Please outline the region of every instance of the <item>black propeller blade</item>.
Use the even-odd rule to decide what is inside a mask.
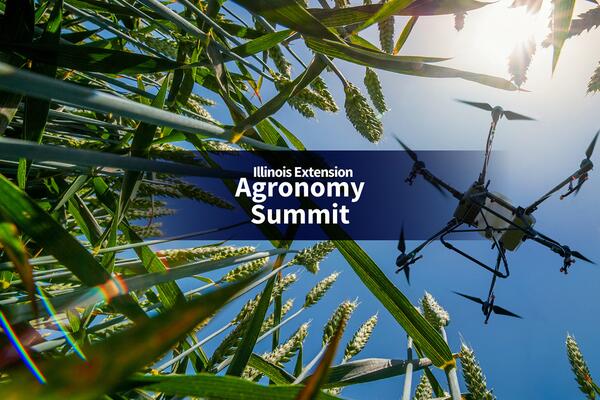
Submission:
[[[488,111],[492,111],[494,109],[493,108],[490,104],[486,103],[474,102],[458,99],[456,99],[456,101],[481,109]]]
[[[406,250],[406,246],[404,232],[404,227],[402,224],[399,240],[397,248],[402,254],[404,254]]]
[[[589,159],[590,159],[593,153],[600,131],[598,132],[597,132],[592,141],[588,147],[585,154],[588,160]]]
[[[571,255],[574,257],[582,260],[592,264],[596,264],[594,262],[583,255],[580,252],[576,251],[571,251]]]
[[[522,317],[510,311],[498,306],[493,306],[493,312],[500,315],[508,316],[522,319]]]
[[[407,264],[403,269],[408,285],[410,285],[410,268]]]
[[[508,120],[535,120],[535,119],[515,112],[503,110],[501,115],[505,116]],[[458,99],[455,99],[459,102],[481,109],[492,112],[494,108],[489,103],[474,102]],[[497,109],[502,110],[501,107]]]
[[[418,162],[419,161],[417,156],[416,153],[407,146],[396,136],[393,136],[400,145],[407,153],[414,162]]]
[[[464,294],[459,292],[453,291],[453,293],[454,293],[465,298],[482,305],[484,304],[484,301],[476,297]]]
[[[527,116],[510,111],[504,111],[503,114],[508,120],[534,120],[536,119]]]
[[[492,311],[497,314],[507,316],[518,318],[522,318],[522,317],[504,308],[495,305],[492,307]],[[454,291],[454,293],[460,296],[482,305],[484,304],[484,301],[479,298],[461,293]]]

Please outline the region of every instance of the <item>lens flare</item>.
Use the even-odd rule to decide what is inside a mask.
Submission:
[[[87,360],[81,349],[72,336],[65,328],[58,318],[56,310],[52,304],[42,291],[38,285],[36,288],[39,295],[42,303],[44,307],[48,314],[63,334],[66,341],[72,348],[74,352],[78,356],[83,360]]]
[[[46,379],[29,354],[15,333],[3,312],[0,310],[0,325],[6,334],[8,338],[11,343],[15,348],[20,356],[27,367],[41,384],[46,384]]]

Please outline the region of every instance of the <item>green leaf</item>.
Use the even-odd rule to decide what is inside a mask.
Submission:
[[[268,308],[270,304],[272,292],[276,277],[274,275],[268,282],[261,295],[259,302],[254,311],[249,326],[245,331],[241,342],[238,346],[226,374],[233,376],[241,376],[248,363],[254,347],[259,336],[262,325]]]
[[[14,224],[7,222],[0,222],[0,248],[12,262],[18,273],[29,296],[30,301],[33,301],[35,296],[35,290],[32,269],[29,263],[27,252],[25,246],[18,236],[17,228]],[[34,303],[32,303],[33,311],[37,311]]]
[[[75,44],[81,42],[86,39],[98,33],[102,29],[96,29],[94,30],[86,30],[79,32],[71,32],[65,33],[61,35],[61,38],[73,44]]]
[[[167,308],[171,308],[178,302],[183,300],[183,294],[175,282],[165,282],[158,285],[157,286],[160,302]],[[168,271],[165,266],[151,249],[147,246],[142,246],[134,248],[135,252],[148,272],[159,272],[157,273]],[[126,225],[124,232],[127,238],[130,243],[141,243],[143,241],[130,226]]]
[[[422,16],[443,15],[459,13],[465,12],[477,9],[492,3],[486,3],[473,0],[416,0],[407,7],[396,12],[394,15],[405,16]],[[362,23],[370,18],[382,8],[383,4],[367,5],[333,9],[313,8],[307,10],[324,25],[330,27],[337,27]]]
[[[451,68],[428,64],[425,62],[440,61],[444,59],[425,57],[401,56],[394,56],[379,52],[371,51],[361,48],[326,40],[315,40],[311,38],[304,38],[308,47],[315,51],[332,57],[341,59],[352,62],[357,64],[385,70],[402,74],[436,78],[459,78],[500,89],[515,91],[519,89],[513,83],[505,79],[488,75],[481,74],[458,70]]]
[[[192,376],[135,376],[130,381],[144,390],[157,392],[172,396],[195,397],[224,400],[294,400],[303,387],[299,385],[278,385],[264,386],[237,377],[227,376],[218,376],[210,374],[203,373]],[[337,397],[321,392],[314,398],[324,400],[338,399]]]
[[[131,17],[138,17],[138,15],[128,8],[111,2],[107,2],[96,0],[69,0],[69,4],[70,4],[80,9],[113,14],[116,18]],[[162,19],[161,15],[149,10],[145,9],[144,13],[154,19]]]
[[[248,366],[256,369],[266,376],[277,385],[281,385],[290,384],[294,381],[295,377],[287,372],[282,368],[266,360],[257,354],[253,353],[249,359]]]
[[[372,25],[381,21],[386,18],[394,15],[402,10],[406,8],[416,0],[390,0],[386,2],[371,16],[357,28],[353,32],[356,33],[363,30]]]
[[[232,51],[240,56],[245,57],[267,50],[272,47],[278,44],[287,38],[292,34],[292,30],[281,30],[283,31],[274,32],[266,34],[261,37],[245,43],[232,49]]]
[[[111,113],[156,125],[160,125],[180,130],[188,133],[210,135],[225,138],[230,138],[231,134],[223,128],[217,125],[158,109],[123,98],[108,94],[98,90],[93,90],[70,83],[60,81],[17,69],[0,61],[0,88],[17,93],[23,93],[37,98],[50,99],[69,104],[74,104],[95,111]],[[257,140],[243,137],[241,141],[257,148],[267,150],[281,150],[281,148],[263,143]]]
[[[96,399],[119,384],[132,373],[154,361],[182,339],[193,329],[212,315],[246,286],[250,284],[251,280],[245,280],[238,283],[232,284],[175,307],[152,319],[148,319],[121,333],[115,334],[99,345],[83,347],[87,360],[83,362],[74,356],[46,361],[40,366],[48,381],[48,385],[31,384],[32,376],[26,371],[19,375],[12,376],[12,383],[0,386],[0,397],[16,399],[47,398],[57,398]]]
[[[89,71],[113,74],[141,74],[172,70],[182,67],[182,64],[167,59],[124,51],[63,43],[57,44],[44,44],[0,43],[0,50],[7,52],[14,52],[37,62],[80,71]]]
[[[301,33],[318,38],[325,38],[336,41],[341,41],[340,37],[333,31],[324,26],[319,19],[310,14],[307,10],[294,0],[233,0],[238,4],[254,13],[258,14],[264,17],[272,23],[280,24]]]
[[[4,138],[0,138],[0,156],[6,159],[18,160],[20,158],[36,161],[55,161],[85,167],[110,167],[133,171],[148,172],[158,172],[191,176],[200,176],[218,178],[231,178],[243,176],[245,173],[196,166],[187,164],[150,160],[137,157],[129,157],[98,151],[74,149],[60,146],[37,144],[20,140]]]
[[[418,16],[414,16],[409,18],[394,47],[393,51],[393,55],[397,55],[402,47],[403,47],[411,32],[418,19]]]
[[[557,0],[553,1],[554,6],[552,17],[552,35],[553,51],[552,72],[554,72],[563,46],[565,41],[568,37],[575,4],[575,0]]]
[[[330,369],[328,377],[322,387],[339,387],[375,381],[405,374],[409,361],[392,359],[373,358],[369,358],[349,362],[334,366]],[[410,360],[413,365],[413,371],[417,371],[431,364],[430,360],[426,359]]]
[[[274,124],[276,128],[280,130],[292,145],[298,150],[306,150],[306,148],[302,142],[290,131],[282,124],[273,118],[268,119]]]
[[[430,360],[438,367],[446,368],[456,365],[452,354],[447,344],[440,335],[424,318],[404,295],[385,275],[361,247],[349,238],[345,240],[335,240],[334,243],[366,287],[375,295]],[[338,226],[328,226],[324,225],[323,229],[331,236],[340,237],[348,237]]]

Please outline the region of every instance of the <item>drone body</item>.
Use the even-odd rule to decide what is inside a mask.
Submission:
[[[497,278],[507,278],[510,274],[506,255],[506,251],[516,251],[525,240],[532,240],[548,248],[563,258],[563,265],[560,271],[566,274],[576,258],[588,262],[592,262],[580,253],[533,229],[536,221],[532,214],[538,206],[556,192],[568,185],[568,189],[561,199],[573,194],[577,194],[588,178],[588,172],[594,167],[591,158],[599,133],[596,134],[585,153],[586,157],[581,163],[578,170],[527,207],[513,205],[504,195],[487,190],[491,181],[486,181],[487,167],[489,163],[495,131],[499,120],[503,117],[509,120],[533,120],[532,118],[498,107],[493,107],[486,103],[479,103],[460,100],[458,101],[490,112],[492,119],[488,135],[483,166],[478,178],[465,192],[461,192],[431,173],[413,151],[398,139],[398,141],[414,162],[411,172],[405,181],[411,186],[419,175],[444,194],[450,194],[457,200],[458,204],[450,221],[440,230],[407,254],[403,228],[402,226],[398,248],[401,254],[396,259],[397,273],[403,270],[409,283],[411,265],[423,257],[420,253],[427,245],[439,239],[445,247],[459,254],[492,274],[492,281],[485,301],[473,296],[456,293],[481,305],[486,324],[492,313],[515,317],[519,316],[494,304],[495,296],[493,291]],[[491,248],[497,252],[496,265],[489,265],[455,246],[445,238],[450,234],[461,232],[477,232],[493,243]]]

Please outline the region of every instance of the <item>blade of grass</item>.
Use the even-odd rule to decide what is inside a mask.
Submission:
[[[76,70],[112,74],[140,74],[174,70],[183,66],[183,65],[168,59],[125,51],[61,43],[51,44],[38,43],[34,44],[10,43],[2,43],[0,47],[4,51],[16,53],[40,63],[49,64],[59,67]]]
[[[35,161],[52,161],[87,167],[107,167],[123,169],[129,171],[156,172],[192,176],[199,176],[217,178],[236,178],[246,175],[246,173],[202,167],[186,164],[149,160],[144,158],[123,156],[104,152],[88,150],[81,150],[59,146],[39,144],[16,139],[0,138],[0,158],[16,160],[23,158]]]
[[[227,400],[291,400],[295,398],[303,386],[293,385],[279,385],[263,386],[237,377],[227,376],[217,376],[205,373],[192,376],[137,376],[129,380],[136,386],[144,390],[161,393],[173,396],[208,398]],[[329,400],[339,398],[322,392],[314,398],[321,400]]]
[[[13,383],[0,387],[0,393],[13,399],[50,398],[62,398],[95,399],[109,391],[138,369],[146,365],[170,349],[173,345],[181,340],[193,329],[207,319],[239,292],[251,283],[251,278],[214,291],[197,299],[180,305],[156,317],[143,322],[126,331],[114,335],[109,339],[96,346],[85,346],[84,351],[88,361],[82,362],[73,356],[49,361],[42,364],[41,368],[48,380],[48,385],[32,385],[27,383],[32,379],[26,374],[13,376]]]
[[[320,21],[314,17],[303,7],[294,0],[233,0],[238,4],[254,13],[258,14],[264,17],[272,23],[277,23],[299,32],[318,38],[325,38],[337,41],[341,41],[338,35],[333,31],[322,25]]]
[[[332,9],[318,8],[308,8],[309,13],[324,25],[330,27],[337,27],[362,23],[367,20],[381,8],[383,4],[366,5]],[[395,15],[406,16],[427,16],[452,14],[465,12],[477,9],[492,3],[486,3],[473,0],[440,0],[435,2],[427,1],[416,1],[407,7],[398,11]]]
[[[552,16],[552,34],[553,52],[552,71],[554,74],[561,51],[565,41],[568,36],[571,24],[575,4],[575,0],[557,0],[553,2],[554,6]]]
[[[0,62],[0,88],[18,93],[23,93],[37,98],[52,99],[58,102],[75,105],[96,111],[111,113],[156,125],[166,126],[193,134],[204,134],[231,139],[231,133],[219,126],[158,109],[126,99],[83,87],[73,84],[52,79],[26,71],[19,70],[7,64]],[[257,140],[243,137],[242,142],[261,149],[270,150],[280,150],[279,147],[265,144]]]
[[[500,89],[515,91],[519,89],[513,83],[505,79],[488,75],[469,72],[441,66],[427,64],[425,61],[430,60],[440,61],[441,59],[405,56],[394,56],[379,52],[370,51],[366,49],[347,45],[326,40],[317,40],[306,37],[305,41],[308,47],[319,53],[325,54],[331,57],[338,58],[358,64],[375,68],[403,74],[434,78],[459,78]]]
[[[363,30],[372,25],[381,21],[386,18],[395,14],[401,10],[406,8],[416,0],[391,0],[386,2],[371,16],[357,28],[352,32],[355,34]]]
[[[393,50],[393,55],[397,55],[405,43],[413,29],[418,19],[418,16],[414,16],[409,18],[403,30],[397,40]]]

